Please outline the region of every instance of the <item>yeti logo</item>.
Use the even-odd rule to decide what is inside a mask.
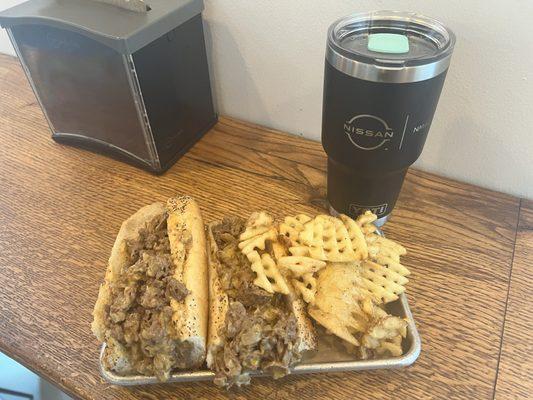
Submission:
[[[392,139],[394,132],[383,119],[369,114],[362,114],[354,117],[344,123],[344,131],[353,145],[362,150],[375,150],[380,148]]]
[[[373,213],[377,215],[379,217],[385,214],[387,210],[388,206],[388,204],[386,203],[378,205],[372,206],[366,206],[355,204],[351,203],[353,204],[350,204],[349,209],[351,215],[359,215],[363,213],[367,210],[369,210]]]

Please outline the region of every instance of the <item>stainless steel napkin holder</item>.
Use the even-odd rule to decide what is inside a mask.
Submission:
[[[0,25],[7,29],[9,35],[50,126],[53,139],[59,142],[86,148],[121,159],[157,173],[165,171],[201,137],[218,120],[213,105],[202,19],[203,2],[199,0],[151,0],[145,12],[136,12],[94,0],[31,0],[0,13]],[[139,5],[143,2],[135,2],[128,5]]]

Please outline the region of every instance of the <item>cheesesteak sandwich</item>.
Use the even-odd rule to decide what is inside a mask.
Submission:
[[[250,383],[250,371],[261,371],[269,373],[276,379],[289,373],[289,367],[299,361],[303,352],[316,349],[316,336],[312,325],[305,312],[305,304],[296,294],[294,289],[277,268],[277,260],[288,253],[271,217],[264,213],[254,213],[248,221],[237,217],[229,217],[209,225],[207,230],[209,275],[210,309],[207,362],[208,367],[215,371],[215,384],[228,387]]]
[[[156,203],[143,207],[123,223],[117,237],[110,256],[104,282],[100,289],[93,315],[92,330],[99,340],[107,344],[103,362],[106,368],[122,375],[134,374],[155,375],[162,381],[167,380],[173,369],[191,369],[200,367],[205,360],[208,317],[207,256],[204,226],[198,205],[190,197],[179,197],[168,200],[167,204]]]

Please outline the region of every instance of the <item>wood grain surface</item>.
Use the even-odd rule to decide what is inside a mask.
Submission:
[[[164,175],[159,177],[103,156],[54,143],[42,113],[16,59],[0,57],[0,350],[49,380],[73,396],[85,399],[288,399],[492,399],[494,394],[520,200],[516,198],[415,170],[409,171],[398,204],[385,230],[387,235],[405,245],[409,252],[404,261],[412,272],[407,295],[422,338],[422,355],[412,367],[403,370],[342,373],[288,377],[282,380],[256,379],[251,386],[227,392],[205,382],[125,388],[105,384],[98,372],[98,344],[90,331],[91,312],[114,239],[122,221],[144,204],[185,192],[197,198],[207,222],[228,213],[245,215],[263,208],[279,216],[297,212],[323,212],[325,203],[325,156],[320,144],[223,117],[218,124],[183,158]]]
[[[496,399],[500,400],[507,399],[529,399],[533,398],[533,286],[532,276],[533,272],[533,201],[522,200],[512,270],[501,354],[500,365],[496,390]]]

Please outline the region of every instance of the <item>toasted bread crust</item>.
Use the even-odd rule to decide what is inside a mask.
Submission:
[[[289,289],[290,293],[287,297],[287,301],[289,306],[296,318],[297,322],[298,335],[300,339],[298,350],[302,352],[316,349],[318,342],[316,332],[310,319],[307,315],[306,310],[307,307],[305,302],[295,294],[295,292],[291,285],[289,285]]]
[[[217,270],[219,263],[217,255],[218,248],[213,236],[212,227],[217,223],[211,223],[206,228],[206,232],[208,247],[209,295],[209,315],[208,344],[206,361],[209,368],[214,364],[213,355],[219,347],[223,345],[223,341],[219,333],[224,326],[229,304],[229,300],[227,295],[223,290],[218,275]]]
[[[174,312],[173,320],[176,325],[178,335],[181,340],[194,343],[191,359],[182,368],[199,367],[205,359],[208,322],[208,312],[209,298],[208,291],[207,250],[204,225],[198,204],[192,198],[184,196],[169,199],[167,203],[167,209],[169,213],[167,224],[171,250],[171,255],[176,266],[175,273],[175,279],[185,284],[190,292],[182,303],[172,300],[171,305]]]

